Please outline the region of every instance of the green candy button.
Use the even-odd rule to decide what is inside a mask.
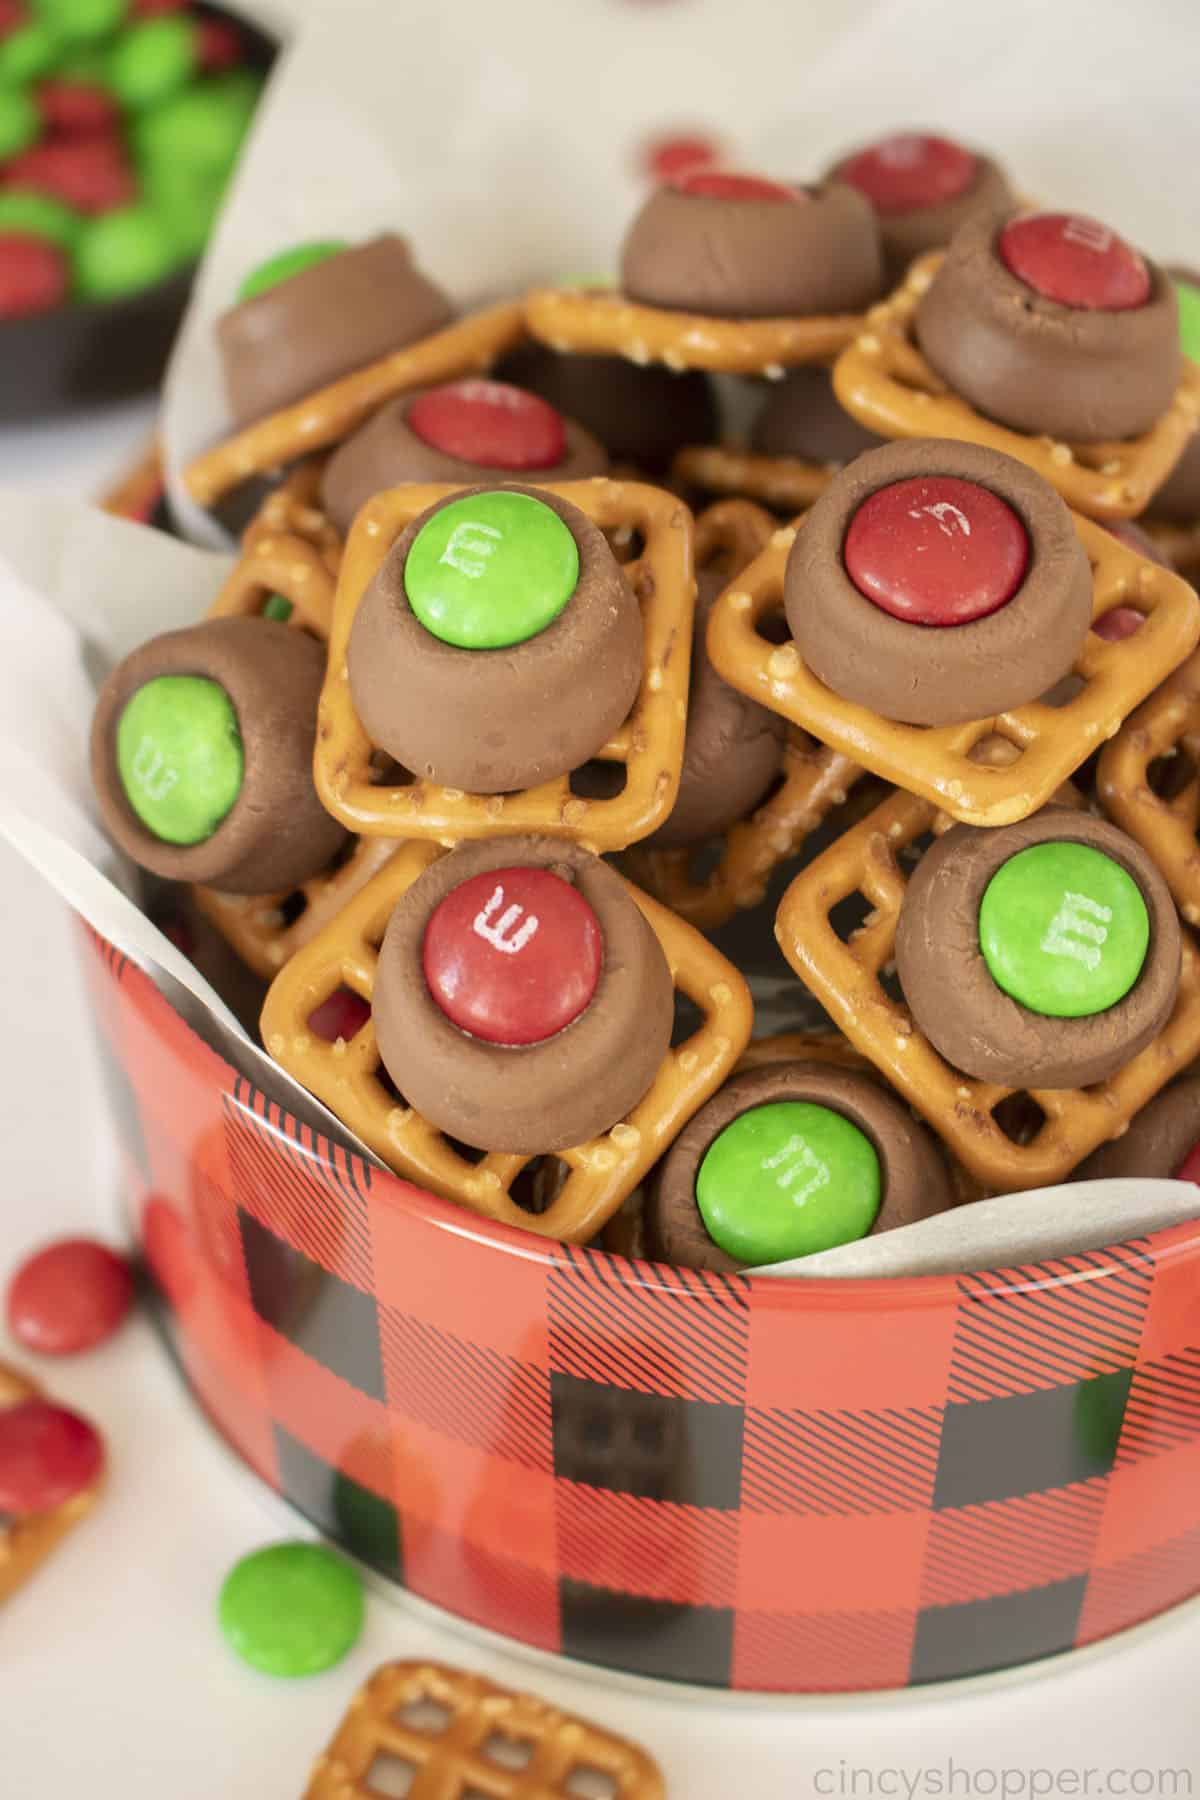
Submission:
[[[1180,345],[1183,354],[1200,365],[1200,288],[1182,280],[1176,280],[1175,285],[1179,311]]]
[[[525,642],[546,628],[560,614],[578,585],[580,556],[573,534],[554,510],[530,495],[492,490],[444,505],[424,526],[411,545],[405,566],[405,591],[415,616],[435,638],[465,649],[498,649]]]
[[[316,1674],[338,1663],[356,1643],[363,1625],[364,1597],[361,1579],[348,1563],[320,1544],[296,1541],[277,1544],[248,1555],[236,1564],[223,1584],[218,1601],[218,1620],[224,1637],[234,1652],[252,1667],[275,1676],[294,1678]]]
[[[285,622],[291,617],[293,610],[293,604],[282,595],[274,592],[268,599],[263,608],[262,617],[277,622]]]
[[[164,676],[152,679],[135,692],[120,715],[116,733],[116,766],[129,806],[149,832],[162,841],[183,846],[193,845],[209,839],[238,799],[244,775],[244,752],[235,709],[226,691],[215,681],[199,676]]]
[[[344,240],[330,239],[301,244],[281,252],[256,268],[244,279],[238,292],[239,303],[249,301],[312,268],[344,252],[349,246]]]
[[[811,1254],[864,1237],[876,1221],[883,1186],[878,1155],[866,1134],[840,1114],[816,1103],[782,1100],[755,1107],[740,1115],[713,1140],[700,1165],[696,1182],[696,1201],[709,1236],[728,1254],[750,1265],[762,1265]]]
[[[1090,845],[1068,842],[1037,844],[1012,856],[997,872],[986,887],[979,913],[979,939],[984,960],[995,983],[1024,1007],[1043,1016],[1069,1018],[1095,1015],[1118,1003],[1138,981],[1149,943],[1149,914],[1139,886],[1119,863]]]

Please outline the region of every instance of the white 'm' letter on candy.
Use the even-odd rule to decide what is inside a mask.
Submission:
[[[150,736],[144,734],[139,743],[132,764],[133,773],[149,798],[157,802],[164,800],[180,779],[178,770],[165,763],[160,750]]]
[[[919,520],[923,516],[931,516],[946,536],[953,537],[956,529],[965,537],[969,537],[971,533],[970,521],[962,511],[949,502],[943,501],[910,510],[909,516]],[[953,519],[953,524],[947,523],[948,518]]]
[[[482,523],[465,521],[456,526],[439,561],[452,567],[469,578],[476,579],[485,573],[488,561],[495,553],[503,535],[500,530]]]
[[[1106,254],[1113,244],[1113,235],[1109,230],[1095,221],[1072,217],[1063,228],[1063,240],[1098,254]]]
[[[1048,955],[1066,957],[1084,964],[1090,971],[1100,964],[1102,950],[1108,935],[1107,926],[1113,916],[1111,910],[1088,897],[1068,890],[1064,892],[1062,903],[1047,928],[1039,947]]]
[[[792,1188],[804,1177],[803,1183],[792,1196],[797,1206],[802,1206],[813,1193],[829,1184],[831,1178],[828,1166],[814,1152],[801,1136],[795,1134],[771,1156],[763,1160],[763,1168],[770,1171],[781,1170],[777,1178],[777,1185],[785,1190]]]
[[[509,905],[493,924],[494,915],[504,906],[504,888],[498,883],[486,904],[475,917],[472,928],[475,934],[503,954],[514,955],[522,951],[537,933],[540,921],[536,915],[529,914],[518,904]],[[524,923],[520,924],[511,937],[507,934],[525,914]]]

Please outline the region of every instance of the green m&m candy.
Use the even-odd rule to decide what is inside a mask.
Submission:
[[[232,1650],[254,1668],[278,1677],[295,1678],[319,1673],[343,1659],[360,1636],[364,1615],[363,1581],[351,1565],[321,1544],[298,1541],[277,1544],[250,1554],[238,1562],[223,1583],[218,1602],[219,1625]]]
[[[34,101],[24,89],[19,87],[0,87],[0,161],[16,156],[36,141],[41,131],[40,113]]]
[[[144,177],[150,167],[164,164],[176,168],[188,167],[227,176],[235,161],[261,91],[261,79],[249,70],[234,70],[214,79],[205,79],[136,114],[130,128],[132,148]]]
[[[1139,980],[1150,941],[1149,913],[1140,887],[1120,863],[1091,845],[1065,841],[1035,844],[1006,860],[987,884],[979,910],[979,941],[984,960],[995,984],[1028,1010],[1048,1017],[1075,1018],[1095,1015],[1117,1004]]]
[[[771,1101],[744,1112],[715,1137],[700,1163],[695,1186],[696,1203],[711,1239],[729,1255],[749,1265],[762,1265],[807,1255],[864,1237],[874,1225],[882,1201],[882,1175],[878,1153],[864,1132],[835,1110],[809,1101]]]
[[[83,224],[75,251],[75,280],[77,293],[84,299],[107,300],[147,288],[168,276],[181,262],[179,250],[163,219],[151,205],[141,202],[93,217]]]
[[[31,192],[14,191],[0,193],[0,232],[43,237],[65,251],[72,252],[78,242],[84,223],[82,216],[64,203],[50,196]]]
[[[9,33],[0,44],[0,82],[16,86],[38,80],[54,67],[61,47],[59,37],[44,20],[31,19]]]
[[[110,50],[107,63],[108,86],[125,107],[135,112],[162,102],[187,85],[197,67],[197,44],[194,22],[186,16],[176,15],[149,19],[134,26],[119,37]]]
[[[87,43],[110,35],[121,25],[127,15],[129,0],[32,0],[33,9],[39,19],[45,22],[65,44]]]
[[[274,256],[249,273],[240,285],[237,298],[241,302],[249,301],[304,272],[344,252],[350,246],[344,239],[327,239],[314,241],[292,247]]]
[[[116,728],[116,763],[121,785],[130,807],[149,833],[167,843],[185,847],[209,839],[237,801],[244,777],[244,750],[235,707],[222,686],[207,677],[171,674],[154,678],[135,691],[122,711]]]
[[[274,592],[268,599],[263,608],[263,617],[278,622],[285,622],[291,617],[293,610],[293,604],[282,595]]]
[[[579,553],[575,538],[558,514],[541,500],[522,493],[491,491],[456,500],[439,509],[418,533],[409,550],[404,577],[406,597],[418,621],[437,639],[462,649],[503,649],[531,639],[557,619],[574,593],[579,577]]]
[[[1200,288],[1188,281],[1176,277],[1174,284],[1178,304],[1180,332],[1180,346],[1183,354],[1200,365]]]

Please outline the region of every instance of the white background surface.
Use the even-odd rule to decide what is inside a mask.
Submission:
[[[35,1371],[102,1426],[111,1449],[111,1484],[102,1504],[0,1616],[0,1796],[7,1800],[300,1800],[308,1771],[357,1685],[386,1658],[430,1656],[485,1670],[501,1681],[526,1686],[645,1743],[662,1762],[673,1800],[780,1800],[945,1794],[949,1759],[957,1765],[955,1796],[1151,1793],[1121,1771],[1186,1769],[1194,1782],[1157,1791],[1200,1794],[1200,1726],[1195,1697],[1200,1651],[1200,1610],[1189,1608],[1126,1647],[1058,1665],[1056,1673],[943,1697],[754,1708],[652,1697],[492,1651],[417,1614],[373,1596],[363,1643],[341,1667],[304,1684],[277,1683],[246,1670],[226,1652],[212,1620],[218,1584],[237,1556],[284,1533],[279,1509],[233,1467],[190,1406],[147,1324],[139,1318],[102,1352]],[[56,1233],[111,1230],[113,1160],[67,918],[30,872],[0,847],[0,878],[8,951],[0,983],[0,1124],[6,1153],[0,1203],[0,1280],[26,1248]],[[97,490],[138,448],[150,415],[134,407],[111,419],[32,433],[0,433],[0,482]],[[0,1328],[0,1356],[14,1352]]]

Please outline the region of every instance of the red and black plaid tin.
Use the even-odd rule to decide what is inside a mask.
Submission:
[[[332,1538],[415,1595],[520,1642],[632,1673],[729,1689],[803,1693],[902,1688],[1021,1664],[1106,1637],[1200,1592],[1200,1222],[1082,1256],[961,1278],[811,1283],[711,1276],[634,1262],[496,1227],[371,1167],[281,1111],[202,1043],[139,970],[92,936],[85,952],[123,1146],[129,1206],[193,1392],[239,1456]]]

